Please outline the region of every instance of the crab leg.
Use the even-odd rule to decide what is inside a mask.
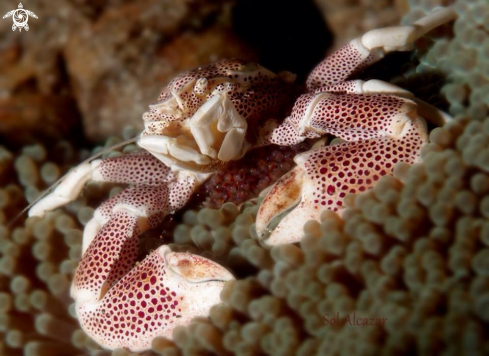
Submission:
[[[373,79],[368,81],[358,80],[352,80],[330,85],[317,89],[313,92],[314,94],[325,92],[335,94],[391,94],[411,99],[415,96],[410,92],[398,86],[381,80]]]
[[[68,173],[64,180],[48,195],[37,202],[29,211],[29,216],[42,216],[47,212],[67,203],[75,199],[88,181],[92,180],[96,181],[122,183],[136,184],[140,186],[156,187],[155,189],[164,190],[168,186],[174,186],[169,194],[175,195],[175,200],[178,196],[178,208],[174,206],[172,212],[183,206],[188,200],[195,189],[208,175],[204,174],[180,172],[174,172],[146,150],[129,155],[119,157],[103,159],[81,164]],[[117,196],[107,201],[95,211],[94,216],[86,225],[83,236],[83,253],[103,225],[107,223],[112,214],[113,209],[121,204],[121,198]],[[129,192],[143,187],[130,188]],[[163,191],[157,194],[168,194]]]
[[[314,94],[319,94],[325,92],[335,94],[390,94],[401,97],[410,99],[417,104],[417,111],[419,115],[437,126],[442,126],[453,119],[452,117],[435,107],[417,98],[410,92],[396,85],[381,80],[373,79],[368,81],[358,80],[353,80],[340,83],[321,88],[314,91]]]
[[[174,180],[175,176],[170,169],[156,158],[146,151],[144,151],[119,157],[94,160],[88,163],[83,163],[68,172],[62,182],[49,194],[40,200],[29,209],[29,216],[42,216],[47,212],[55,209],[76,199],[87,182],[92,181],[135,184],[156,185]]]
[[[75,299],[77,316],[84,331],[103,347],[112,348],[125,347],[137,351],[149,348],[154,337],[160,335],[171,338],[173,328],[178,325],[186,324],[194,316],[207,315],[210,307],[220,302],[219,295],[225,281],[233,278],[229,272],[218,264],[199,256],[171,252],[167,246],[162,246],[148,256],[145,260],[134,267],[137,255],[139,235],[149,228],[157,226],[165,215],[181,208],[182,204],[193,191],[193,185],[186,180],[181,184],[154,186],[132,186],[102,205],[97,211],[97,215],[107,220],[88,246],[76,271],[70,295]]]
[[[365,68],[381,59],[387,53],[393,51],[401,51],[410,50],[413,42],[431,30],[456,18],[456,14],[453,8],[441,8],[433,11],[410,26],[387,27],[382,29],[376,29],[368,32],[362,36],[353,40],[322,61],[312,72],[309,76],[306,84],[308,91],[313,91],[318,88],[343,82],[353,74]]]
[[[443,125],[452,119],[449,115],[429,104],[417,98],[410,92],[393,84],[379,80],[368,80],[370,81],[353,80],[327,86],[316,90],[312,93],[300,96],[294,106],[291,116],[287,117],[280,125],[276,125],[272,122],[267,122],[262,130],[263,144],[291,145],[299,143],[308,138],[316,138],[323,134],[330,133],[349,141],[356,141],[359,137],[353,131],[359,132],[363,138],[368,138],[398,133],[403,124],[409,117],[406,113],[417,111],[418,115],[439,126]],[[388,132],[376,131],[382,125],[382,121],[393,123]],[[354,122],[357,126],[347,126]],[[358,114],[358,118],[354,117]]]
[[[291,115],[279,126],[271,131],[267,139],[272,143],[280,145],[286,145],[300,142],[307,138],[316,138],[329,133],[348,141],[355,141],[386,136],[399,136],[406,122],[416,117],[416,111],[417,105],[412,100],[392,95],[377,94],[373,95],[364,95],[346,94],[342,95],[320,92],[320,93],[303,95],[296,101]]]

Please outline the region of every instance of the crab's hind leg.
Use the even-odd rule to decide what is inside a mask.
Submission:
[[[393,51],[401,51],[410,50],[414,41],[433,29],[456,18],[456,14],[453,8],[440,8],[432,11],[431,13],[417,21],[412,25],[406,26],[389,27],[370,31],[358,38],[353,40],[326,58],[311,72],[306,83],[308,91],[312,92],[318,88],[343,82],[349,77],[357,72],[378,61],[387,53]]]
[[[29,216],[42,216],[47,212],[55,209],[76,199],[87,182],[94,181],[137,184],[156,185],[168,182],[175,178],[170,169],[156,158],[146,151],[143,151],[132,154],[114,158],[98,159],[91,162],[83,163],[71,170],[56,188],[46,196],[40,200],[29,209]]]

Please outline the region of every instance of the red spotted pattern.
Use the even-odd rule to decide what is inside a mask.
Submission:
[[[324,93],[302,95],[296,102],[293,108],[292,113],[280,126],[272,131],[269,141],[281,145],[290,145],[301,141],[307,138],[317,138],[325,134],[331,134],[348,141],[356,141],[385,136],[398,136],[401,132],[404,125],[409,119],[407,113],[416,111],[416,104],[410,100],[392,95],[376,94],[367,95],[349,94],[340,95]],[[312,110],[310,117],[305,117],[307,112]],[[324,96],[319,100],[314,102],[318,96]],[[301,129],[305,132],[300,133]]]
[[[110,345],[120,345],[119,347],[130,344],[132,340],[137,339],[148,344],[156,335],[170,335],[175,323],[180,319],[185,311],[185,297],[168,287],[164,282],[166,272],[164,260],[155,251],[129,273],[115,287],[108,291],[95,312],[79,308],[79,318],[85,329],[97,340],[103,339],[110,340]]]
[[[73,287],[73,296],[77,303],[77,314],[83,329],[97,341],[111,347],[126,347],[130,345],[142,344],[149,345],[154,336],[163,335],[170,337],[176,320],[182,318],[182,307],[183,295],[178,295],[164,283],[165,265],[163,258],[156,251],[135,266],[138,251],[139,235],[144,231],[139,228],[138,221],[145,221],[144,228],[153,228],[159,225],[167,215],[181,208],[186,202],[195,188],[195,182],[188,178],[168,185],[152,186],[136,185],[128,188],[103,204],[97,211],[110,220],[99,231],[83,256],[74,276]],[[82,302],[76,299],[89,297]]]
[[[378,94],[374,95],[364,95],[346,94],[344,95],[333,95],[320,100],[315,107],[310,120],[309,125],[316,130],[320,131],[324,134],[329,133],[348,141],[355,141],[386,136],[398,136],[404,124],[409,119],[406,114],[416,109],[416,105],[410,100],[395,96]]]
[[[358,81],[356,80],[351,80],[349,81],[343,82],[318,88],[313,91],[314,94],[322,92],[325,92],[337,94],[358,94]]]
[[[158,99],[161,104],[173,98],[174,93],[180,97],[182,107],[180,108],[182,115],[179,122],[175,122],[176,118],[172,113],[172,109],[150,107],[149,112],[144,115],[143,119],[147,122],[145,134],[166,134],[170,136],[175,136],[163,129],[169,129],[174,133],[183,127],[183,121],[192,116],[206,100],[218,93],[225,92],[240,115],[248,121],[252,132],[255,127],[255,122],[261,119],[276,115],[283,110],[284,103],[289,103],[290,85],[274,74],[257,64],[233,59],[224,60],[183,73],[171,81],[163,91]]]
[[[168,200],[170,189],[166,186],[153,187],[149,186],[132,186],[102,204],[97,210],[109,220],[98,233],[83,256],[77,269],[73,283],[77,289],[85,289],[95,292],[99,292],[102,285],[107,279],[108,287],[110,287],[127,273],[133,266],[137,253],[137,241],[141,232],[137,227],[137,217],[126,210],[116,209],[125,205],[143,211],[150,228],[158,226],[167,214],[173,210]]]
[[[311,92],[318,88],[343,82],[351,75],[365,68],[377,59],[375,53],[367,55],[367,57],[363,54],[353,45],[350,43],[342,47],[322,61],[311,73],[308,78],[306,83],[308,91]]]
[[[324,147],[304,154],[307,158],[302,167],[305,171],[304,184],[311,184],[315,187],[312,195],[302,198],[322,210],[327,209],[339,212],[343,210],[343,199],[347,193],[359,193],[370,189],[383,175],[392,174],[394,165],[400,161],[412,164],[418,161],[421,148],[427,141],[427,135],[421,132],[418,123],[409,123],[410,126],[405,135],[397,139],[385,137]]]
[[[89,291],[98,297],[101,297],[100,293],[103,285],[106,281],[106,286],[110,288],[132,268],[137,257],[138,231],[136,218],[127,212],[117,212],[109,222],[104,225],[90,245],[81,260],[75,274],[73,284],[76,289]]]
[[[168,167],[147,151],[142,151],[123,156],[103,159],[98,169],[104,181],[118,183],[140,184],[149,185],[160,185],[175,179],[174,175]]]
[[[359,41],[352,41],[322,61],[309,76],[306,83],[309,94],[301,96],[296,102],[289,117],[276,130],[267,125],[267,135],[261,142],[255,136],[267,119],[278,117],[289,110],[291,85],[259,65],[237,60],[225,60],[184,73],[172,80],[143,117],[146,125],[145,135],[164,135],[176,137],[190,134],[184,123],[210,98],[217,93],[225,93],[241,116],[248,120],[247,140],[252,143],[263,142],[289,146],[328,133],[351,142],[318,149],[300,154],[296,160],[304,172],[302,192],[306,192],[299,205],[315,212],[326,209],[343,212],[343,199],[347,193],[359,193],[371,188],[383,175],[391,174],[396,163],[402,161],[411,164],[419,160],[420,149],[428,140],[423,120],[415,115],[416,104],[408,100],[389,95],[351,95],[356,91],[355,82],[344,81],[383,56],[381,50],[365,51]],[[75,274],[73,289],[87,291],[82,297],[93,299],[88,303],[77,303],[78,316],[85,331],[100,343],[114,348],[141,343],[147,348],[154,336],[161,335],[170,337],[174,326],[183,324],[180,319],[193,317],[186,299],[201,295],[196,292],[184,295],[170,288],[167,269],[163,258],[155,251],[134,268],[138,238],[144,228],[157,226],[166,215],[182,207],[198,185],[191,176],[177,180],[171,170],[146,152],[128,156],[103,160],[99,168],[103,180],[136,184],[102,205],[97,212],[109,220],[99,232],[84,255]],[[227,180],[245,181],[238,173],[216,176],[216,186]],[[190,276],[205,277],[211,267],[185,271]],[[233,181],[228,187],[236,187]],[[293,174],[298,176],[299,168]],[[147,218],[147,224],[140,224]]]
[[[114,209],[121,205],[126,205],[145,212],[144,213],[148,218],[149,224],[153,227],[157,225],[162,220],[162,216],[166,215],[174,211],[173,205],[180,207],[181,205],[169,200],[171,190],[166,185],[156,186],[157,187],[139,185],[137,186],[131,186],[112,198],[103,203],[98,209],[102,214],[104,216],[108,217],[112,216]]]
[[[189,200],[191,196],[197,188],[197,182],[193,178],[189,177],[187,178],[181,179],[173,184],[171,187],[168,198],[170,210],[169,213],[173,213],[178,210],[182,208]]]
[[[304,115],[304,114],[312,99],[312,95],[301,95],[296,101],[292,110],[291,116],[287,117],[280,126],[272,131],[268,140],[270,142],[279,145],[288,146],[296,144],[301,142],[306,138],[299,134],[300,124]]]

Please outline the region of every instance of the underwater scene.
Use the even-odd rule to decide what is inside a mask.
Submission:
[[[306,1],[184,0],[44,0],[33,2],[2,1],[0,28],[0,356],[63,356],[332,355],[489,355],[489,5],[486,0],[322,0]]]

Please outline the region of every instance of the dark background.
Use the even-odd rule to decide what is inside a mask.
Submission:
[[[12,18],[0,20],[0,143],[14,150],[24,145],[39,141],[47,146],[63,138],[79,146],[87,146],[104,141],[108,136],[120,135],[125,126],[132,125],[139,131],[142,127],[141,116],[149,103],[154,101],[165,84],[182,71],[223,58],[234,57],[256,61],[273,71],[287,70],[298,74],[299,82],[328,53],[349,40],[373,28],[400,23],[400,18],[407,8],[406,1],[292,1],[166,0],[106,1],[62,0],[54,2],[46,1],[23,2],[24,8],[35,13],[39,18],[29,18],[29,31],[12,31]],[[5,1],[0,4],[0,14],[17,8],[17,2]]]

